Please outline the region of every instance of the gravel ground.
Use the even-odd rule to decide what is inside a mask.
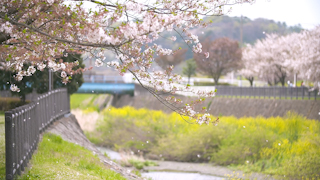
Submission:
[[[170,171],[189,172],[193,172],[203,174],[216,176],[223,177],[229,177],[245,179],[270,180],[275,179],[270,176],[256,173],[246,174],[241,171],[234,171],[229,169],[225,167],[217,166],[213,166],[209,164],[205,163],[201,164],[202,163],[187,163],[183,162],[163,161],[154,161],[157,162],[159,166],[155,166],[145,167],[144,170],[149,171]]]

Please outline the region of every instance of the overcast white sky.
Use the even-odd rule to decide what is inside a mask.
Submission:
[[[302,27],[306,29],[313,29],[316,25],[320,25],[320,0],[257,0],[253,5],[248,4],[234,5],[232,7],[232,13],[226,15],[233,16],[241,16],[241,14],[253,20],[257,18],[261,18],[272,19],[276,21],[285,22],[290,26],[301,24]],[[139,0],[137,1],[143,2],[147,0]],[[150,0],[147,1],[150,2]]]
[[[300,23],[303,28],[310,29],[314,28],[316,25],[320,25],[320,0],[256,0],[256,2],[252,5],[249,4],[237,5],[232,6],[233,12],[228,16],[241,16],[241,14],[251,19],[261,18],[272,19],[276,21],[286,22],[286,24],[291,26],[296,25]]]

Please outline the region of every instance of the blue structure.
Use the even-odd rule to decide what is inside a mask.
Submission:
[[[110,94],[119,95],[128,94],[132,96],[134,96],[134,94],[135,84],[129,83],[83,83],[81,87],[78,89],[77,93],[91,93]]]

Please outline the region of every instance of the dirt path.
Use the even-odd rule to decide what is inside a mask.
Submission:
[[[82,110],[78,109],[75,109],[71,110],[71,112],[76,118],[77,119],[80,126],[82,130],[87,131],[94,131],[95,129],[95,125],[97,121],[99,118],[99,113],[97,112],[84,113]]]
[[[149,171],[166,171],[195,172],[197,173],[210,175],[224,177],[229,177],[247,179],[269,180],[275,179],[268,175],[265,175],[256,173],[246,174],[241,171],[234,171],[229,169],[229,168],[218,166],[213,166],[209,164],[205,163],[204,164],[198,163],[175,162],[172,161],[155,161],[157,162],[159,166],[155,166],[145,167],[144,170]]]

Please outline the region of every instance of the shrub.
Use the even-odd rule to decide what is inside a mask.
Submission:
[[[195,80],[194,85],[195,86],[215,86],[215,83],[213,82],[196,82]],[[218,83],[218,85],[227,86],[231,86],[231,84],[227,83]]]
[[[29,101],[23,102],[18,98],[13,98],[9,97],[11,98],[6,97],[4,98],[5,97],[0,97],[0,111],[7,111],[15,108],[26,104],[31,102]]]
[[[201,125],[187,123],[188,117],[181,118],[177,113],[167,114],[160,111],[156,111],[144,109],[135,109],[131,107],[117,108],[106,109],[102,111],[104,119],[98,121],[96,131],[88,133],[90,138],[93,137],[94,142],[101,146],[112,147],[119,150],[133,151],[138,154],[141,153],[151,158],[159,159],[194,162],[211,162],[220,165],[231,165],[242,170],[260,172],[291,177],[301,176],[308,177],[314,177],[319,175],[320,163],[320,122],[313,120],[308,120],[294,113],[289,112],[286,118],[278,117],[265,118],[263,117],[244,117],[238,119],[234,117],[220,117],[220,122],[218,126],[208,125]]]

